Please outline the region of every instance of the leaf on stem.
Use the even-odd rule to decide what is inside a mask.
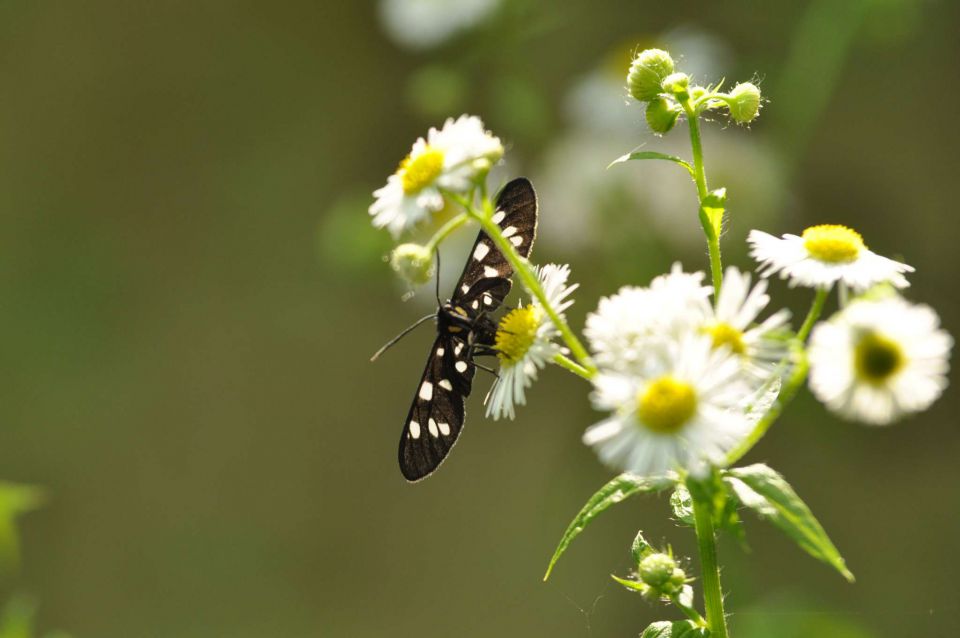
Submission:
[[[678,164],[685,168],[693,177],[695,169],[687,162],[679,157],[652,151],[635,151],[624,155],[616,159],[608,165],[608,169],[618,164],[633,160],[661,160],[673,162]]]
[[[854,582],[854,575],[848,570],[842,557],[808,507],[779,473],[764,464],[757,464],[725,471],[724,480],[740,502],[782,530],[810,555],[834,567],[850,582]]]
[[[716,237],[719,237],[722,227],[723,216],[725,211],[726,195],[726,188],[720,188],[708,193],[701,202],[700,212],[709,222],[714,231]]]
[[[697,626],[693,621],[687,620],[681,621],[664,621],[656,622],[647,627],[641,635],[641,638],[707,638],[711,635],[708,629]]]
[[[626,473],[618,476],[606,484],[591,497],[569,525],[565,531],[549,563],[544,579],[545,582],[549,577],[555,564],[573,540],[577,536],[601,513],[613,505],[620,502],[633,495],[661,491],[675,484],[675,479],[667,477],[641,477]]]

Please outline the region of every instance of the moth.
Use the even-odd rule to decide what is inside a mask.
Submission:
[[[437,333],[405,422],[399,444],[399,463],[402,474],[408,481],[416,482],[433,473],[447,457],[463,429],[465,417],[465,400],[470,394],[477,365],[473,357],[495,354],[494,346],[497,324],[490,315],[500,306],[511,289],[513,268],[487,234],[481,230],[469,254],[467,262],[450,299],[440,304],[435,315]],[[517,178],[507,184],[497,197],[493,220],[521,256],[529,257],[537,230],[537,198],[531,183],[526,178]]]

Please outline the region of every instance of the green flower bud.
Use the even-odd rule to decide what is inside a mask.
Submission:
[[[668,52],[658,49],[647,49],[636,56],[631,65],[628,75],[627,82],[630,95],[639,101],[644,102],[655,99],[660,93],[663,80],[674,71],[674,63]]]
[[[676,122],[681,110],[675,103],[664,98],[659,97],[647,103],[646,114],[646,121],[653,132],[661,134],[666,133],[672,129]]]
[[[390,265],[401,277],[413,284],[423,284],[430,280],[433,274],[433,260],[432,253],[424,246],[411,243],[405,243],[396,247],[390,257]]]
[[[689,76],[681,72],[677,72],[669,75],[662,80],[662,92],[673,95],[679,100],[684,100],[688,98]]]
[[[735,86],[730,93],[728,98],[724,100],[727,104],[732,118],[739,123],[748,123],[752,121],[757,117],[760,107],[761,94],[759,88],[751,83],[742,83]]]
[[[670,555],[663,553],[655,553],[647,556],[640,562],[639,566],[638,573],[642,581],[650,586],[658,589],[669,583],[674,574],[674,570],[678,569],[676,562]]]

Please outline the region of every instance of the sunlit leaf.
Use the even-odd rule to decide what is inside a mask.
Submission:
[[[797,543],[801,548],[812,556],[834,567],[849,581],[855,580],[853,574],[848,570],[842,557],[810,510],[780,474],[762,463],[728,470],[724,479],[741,503],[778,527]]]
[[[674,516],[677,521],[689,526],[695,525],[692,498],[688,489],[682,484],[678,484],[670,497],[670,503]]]
[[[680,621],[662,621],[654,623],[647,627],[641,635],[641,638],[707,638],[711,635],[708,629],[699,627],[692,621],[688,620]]]
[[[608,168],[618,164],[633,160],[660,160],[673,162],[683,166],[693,177],[693,167],[687,162],[679,157],[652,151],[635,151],[624,155],[616,159],[608,165]]]
[[[549,563],[544,579],[548,579],[556,562],[576,536],[578,536],[595,517],[613,505],[633,495],[654,492],[658,492],[674,485],[675,479],[664,477],[640,477],[626,473],[618,476],[606,484],[592,496],[566,529]]]

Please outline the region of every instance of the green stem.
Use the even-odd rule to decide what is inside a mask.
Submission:
[[[718,560],[716,538],[710,504],[694,497],[693,502],[695,526],[701,565],[702,582],[708,627],[710,631],[711,638],[727,638],[728,634],[723,606],[723,602]]]
[[[702,143],[698,111],[691,103],[688,98],[681,103],[687,116],[693,161],[693,176],[697,187],[699,203],[699,218],[706,237],[709,255],[711,272],[714,289],[714,299],[718,301],[722,283],[722,264],[719,240],[719,225],[707,216],[704,206],[708,191],[704,165]]]
[[[708,627],[707,622],[696,609],[687,606],[680,602],[679,596],[671,596],[671,600],[676,607],[689,619],[695,623],[700,627]]]
[[[503,236],[501,227],[492,221],[492,216],[486,213],[492,212],[492,207],[486,199],[483,205],[485,213],[477,212],[468,202],[465,207],[469,214],[480,222],[481,226],[514,269],[524,287],[536,298],[560,333],[561,337],[579,363],[591,377],[597,372],[591,360],[587,351],[565,321],[553,307],[528,261],[518,255],[513,245]]]
[[[756,424],[750,434],[726,456],[725,465],[730,466],[736,463],[752,449],[763,437],[780,415],[785,407],[792,401],[800,387],[805,383],[809,369],[809,363],[805,349],[805,343],[813,326],[821,314],[829,293],[829,288],[818,288],[810,309],[804,322],[797,334],[790,353],[779,364],[772,376],[779,376],[788,363],[791,357],[797,361],[788,380],[782,387],[776,401]]]
[[[557,353],[553,358],[553,362],[573,373],[585,379],[590,380],[594,375],[594,373],[560,353]]]
[[[460,213],[444,224],[431,238],[424,247],[431,253],[436,250],[437,246],[450,234],[471,219],[467,213]]]

